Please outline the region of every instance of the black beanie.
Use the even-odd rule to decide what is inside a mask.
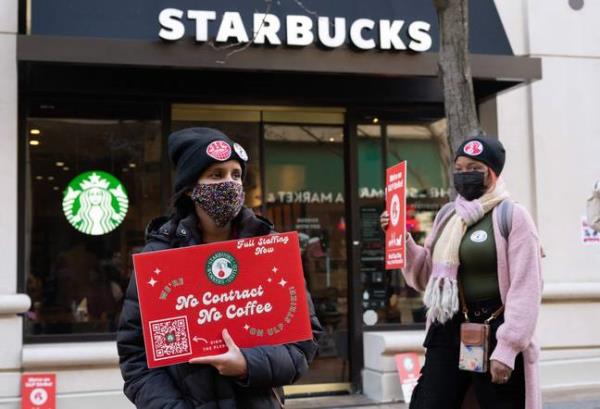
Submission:
[[[246,164],[248,157],[246,152],[242,146],[232,140],[220,131],[214,129],[197,127],[184,129],[172,133],[168,139],[168,155],[176,170],[176,174],[174,183],[175,193],[188,186],[194,185],[204,170],[214,163],[236,160],[241,164],[243,178],[245,176]]]
[[[499,176],[503,169],[505,163],[506,155],[505,149],[501,142],[497,138],[486,136],[478,136],[467,139],[463,142],[458,149],[455,156],[455,161],[458,157],[462,156],[484,163],[492,169],[497,176]]]

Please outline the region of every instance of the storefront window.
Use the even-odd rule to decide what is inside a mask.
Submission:
[[[337,126],[288,125],[265,125],[266,190],[267,216],[274,221],[276,228],[281,231],[299,231],[305,279],[315,305],[316,313],[326,333],[319,339],[319,356],[311,366],[309,374],[302,379],[301,383],[320,383],[343,382],[348,380],[348,300],[344,195],[343,127]]]
[[[407,325],[425,322],[425,313],[419,293],[407,286],[400,270],[385,270],[384,259],[385,244],[384,233],[379,226],[379,215],[385,209],[383,152],[387,151],[386,166],[391,166],[405,160],[408,161],[407,227],[417,242],[422,243],[431,229],[436,212],[448,200],[447,159],[442,156],[445,130],[445,122],[441,121],[431,124],[402,125],[398,124],[380,124],[362,125],[357,127],[359,160],[359,195],[361,246],[360,258],[362,289],[363,321],[366,327],[383,324],[400,324]]]
[[[151,219],[161,214],[161,157],[162,147],[160,111],[156,106],[136,105],[135,110],[119,104],[58,104],[44,103],[30,105],[26,125],[26,162],[23,168],[25,188],[25,288],[32,301],[32,307],[25,317],[25,336],[81,334],[107,334],[116,330],[125,291],[132,271],[131,255],[144,246],[144,228]]]

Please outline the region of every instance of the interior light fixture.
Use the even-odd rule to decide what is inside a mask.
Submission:
[[[136,164],[134,163],[129,163],[129,167],[131,168],[135,168],[136,166]]]
[[[50,181],[53,181],[54,179],[54,177],[52,176],[48,176],[48,178],[46,178]]]
[[[41,133],[42,132],[38,129],[31,129],[30,132],[31,135],[40,135]]]
[[[64,166],[63,169],[64,171],[68,171],[71,169],[67,166]]]
[[[378,117],[374,117],[372,120],[373,123],[375,124],[379,123],[379,119]]]
[[[40,143],[40,141],[38,140],[30,140],[29,143],[31,146],[38,146]]]
[[[61,167],[65,166],[65,163],[61,161],[57,161],[56,164],[57,167]]]

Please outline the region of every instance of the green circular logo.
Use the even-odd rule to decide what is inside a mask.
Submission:
[[[90,171],[81,174],[74,178],[68,185],[62,202],[64,214],[71,225],[80,232],[90,235],[104,235],[116,229],[123,221],[127,213],[129,201],[126,191],[121,182],[111,174],[101,171]]]
[[[218,252],[210,256],[206,264],[206,270],[209,280],[218,285],[227,285],[234,281],[238,273],[238,264],[235,258],[230,253],[224,252]]]

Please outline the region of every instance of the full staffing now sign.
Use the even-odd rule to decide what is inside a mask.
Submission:
[[[338,48],[348,43],[361,50],[381,49],[386,50],[411,50],[417,52],[424,52],[430,50],[432,45],[431,24],[425,21],[416,21],[408,22],[400,20],[360,18],[350,21],[343,17],[319,16],[315,19],[306,15],[289,15],[281,17],[274,14],[254,13],[250,24],[244,21],[241,14],[236,11],[217,12],[213,10],[183,10],[175,8],[165,8],[159,14],[158,19],[161,28],[158,34],[161,39],[168,41],[178,41],[187,36],[185,20],[193,21],[195,41],[200,42],[210,41],[209,34],[211,25],[217,27],[215,42],[220,43],[236,42],[241,44],[245,43],[295,46],[302,47],[317,43],[328,48]]]

